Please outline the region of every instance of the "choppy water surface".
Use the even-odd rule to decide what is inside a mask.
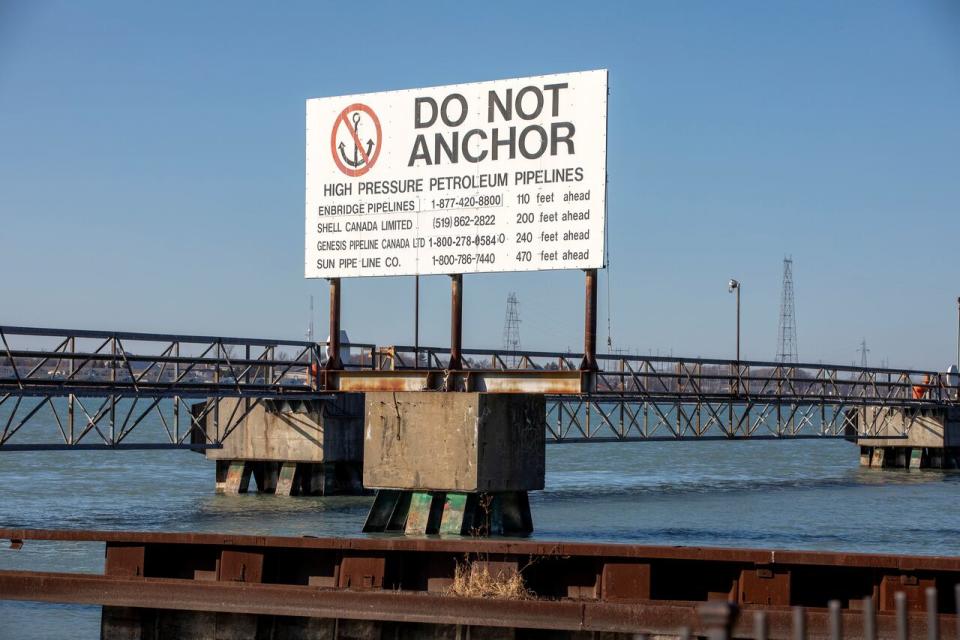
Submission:
[[[859,469],[856,446],[840,441],[762,442],[758,441],[555,445],[547,449],[547,489],[531,496],[537,538],[657,544],[839,550],[960,555],[960,472],[877,470]],[[279,498],[272,496],[215,496],[213,464],[191,452],[53,452],[0,454],[0,527],[199,531],[291,535],[358,535],[371,498]],[[0,638],[98,638],[99,608],[0,603]],[[89,544],[29,543],[20,551],[0,550],[0,568],[102,571],[102,546]]]

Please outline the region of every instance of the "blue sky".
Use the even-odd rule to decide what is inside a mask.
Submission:
[[[597,68],[609,68],[609,214],[611,269],[601,280],[601,342],[606,343],[608,275],[614,347],[726,358],[733,352],[734,300],[725,288],[729,276],[743,281],[743,357],[768,360],[775,355],[782,256],[794,256],[800,357],[804,361],[852,362],[862,336],[871,347],[870,363],[943,368],[955,358],[960,260],[960,4],[950,0],[855,2],[464,3],[0,2],[0,323],[296,338],[306,331],[309,295],[317,295],[318,327],[326,310],[326,282],[302,279],[304,99],[314,97]],[[582,272],[469,276],[465,281],[465,343],[469,346],[500,346],[507,293],[517,291],[521,303],[523,347],[538,349],[578,348],[582,341]],[[353,340],[412,343],[413,280],[399,278],[344,281],[344,323]],[[433,276],[422,281],[422,343],[448,344],[448,280]]]

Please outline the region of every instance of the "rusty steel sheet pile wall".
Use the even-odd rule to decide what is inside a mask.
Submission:
[[[389,622],[629,633],[702,633],[718,621],[746,638],[756,612],[763,612],[772,637],[786,637],[800,606],[810,634],[825,638],[835,617],[856,637],[863,637],[863,625],[874,624],[880,637],[895,637],[898,611],[916,633],[935,623],[947,635],[956,629],[955,585],[960,581],[960,558],[672,547],[501,540],[369,538],[351,539],[296,538],[203,534],[127,533],[3,529],[0,538],[28,543],[32,540],[101,541],[106,543],[105,575],[91,575],[0,571],[0,598],[103,604],[109,620],[133,619],[137,625],[177,611],[229,612],[274,617],[294,616]],[[496,575],[521,575],[527,599],[466,598],[450,594],[458,568],[468,564]],[[863,608],[876,610],[866,617]]]

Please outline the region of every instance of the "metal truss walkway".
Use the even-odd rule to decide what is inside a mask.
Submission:
[[[462,349],[460,369],[448,371],[450,349],[376,346],[372,344],[339,345],[344,370],[321,372],[316,379],[310,369],[327,361],[326,344],[298,341],[12,327],[0,326],[0,451],[52,449],[198,449],[218,447],[253,409],[265,402],[288,404],[334,398],[338,393],[377,390],[529,392],[547,395],[549,442],[582,442],[707,439],[764,439],[906,437],[914,418],[958,406],[956,382],[937,372],[840,366],[596,354],[597,370],[582,370],[580,353]],[[227,415],[219,411],[220,398],[242,398]],[[876,407],[868,421],[856,418],[860,407]]]

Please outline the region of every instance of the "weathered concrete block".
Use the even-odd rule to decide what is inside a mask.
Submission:
[[[364,486],[369,488],[418,489],[438,491],[490,492],[539,490],[544,487],[545,465],[545,400],[542,395],[426,392],[380,392],[366,394],[366,414],[364,444]]]
[[[859,431],[876,435],[876,437],[862,438],[857,442],[862,446],[875,447],[900,447],[933,448],[956,447],[960,446],[960,407],[944,407],[925,408],[901,408],[861,407],[855,410],[854,420]],[[904,432],[908,433],[906,438],[901,437]]]
[[[363,451],[363,394],[340,394],[335,399],[290,402],[282,401],[265,401],[253,409],[223,441],[223,448],[206,450],[206,458],[214,460],[253,460],[287,462],[319,462],[360,461]],[[245,399],[223,399],[219,405],[221,428],[231,415],[243,415]],[[213,417],[211,411],[206,418],[208,431],[213,429]]]

